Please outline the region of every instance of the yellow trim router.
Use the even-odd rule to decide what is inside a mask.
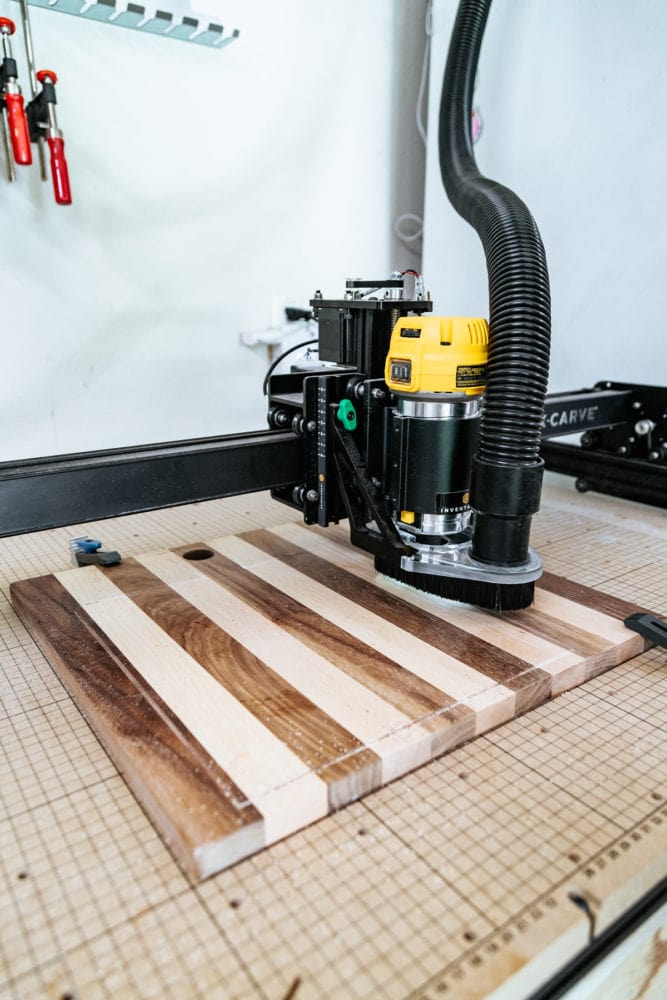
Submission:
[[[392,416],[392,476],[394,504],[393,519],[399,532],[420,557],[434,563],[451,535],[459,536],[468,529],[472,511],[470,504],[470,479],[473,454],[477,439],[481,398],[484,388],[488,355],[488,323],[482,318],[422,315],[403,317],[394,326],[385,366],[385,381],[396,397]]]
[[[484,318],[424,316],[402,317],[393,330],[385,368],[385,380],[390,390],[401,393],[462,393],[466,395],[478,395],[484,391],[488,350],[488,323]]]

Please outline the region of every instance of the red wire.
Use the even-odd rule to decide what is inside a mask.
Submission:
[[[401,276],[403,276],[407,274],[414,276],[416,278],[420,277],[420,274],[414,270],[410,269],[408,269],[401,272]]]

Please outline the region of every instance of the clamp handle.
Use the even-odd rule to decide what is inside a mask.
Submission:
[[[53,88],[57,82],[57,74],[51,69],[41,69],[36,74],[36,78],[44,87],[46,83],[53,85],[49,93],[53,96],[47,97],[49,110],[50,127],[46,134],[46,139],[50,153],[50,163],[55,200],[58,205],[68,205],[72,203],[68,166],[64,150],[64,139],[58,129],[55,114],[55,92]]]
[[[11,50],[8,39],[16,30],[15,23],[9,18],[0,16],[0,36],[3,40],[3,81],[5,85],[2,96],[7,110],[7,119],[14,159],[18,165],[30,165],[32,161],[32,155],[28,125],[24,106],[24,102],[15,78],[16,74],[16,64],[11,55]],[[4,75],[5,70],[8,74],[9,80]]]
[[[32,161],[32,153],[27,119],[22,95],[18,94],[5,93],[3,97],[6,107],[12,148],[15,161],[18,165],[30,165]]]
[[[47,137],[50,154],[50,162],[54,193],[56,203],[60,205],[68,205],[72,203],[72,198],[67,161],[64,152],[64,139],[60,137]]]

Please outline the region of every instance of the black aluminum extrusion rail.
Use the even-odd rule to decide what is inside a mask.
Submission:
[[[0,463],[0,537],[139,512],[304,483],[307,462],[303,440],[289,431],[261,431],[248,433]],[[580,477],[579,488],[589,488],[663,506],[667,504],[667,467],[556,443],[544,439],[623,424],[631,420],[633,392],[627,388],[596,389],[554,394],[546,399],[542,449],[547,468]]]
[[[541,452],[548,470],[576,477],[576,487],[579,492],[594,491],[654,505],[663,508],[667,508],[667,466],[631,458],[619,459],[616,455],[583,449],[576,446],[549,441],[542,441]]]
[[[640,926],[667,901],[667,878],[664,878],[627,910],[601,934],[593,938],[589,945],[585,948],[543,985],[528,996],[527,1000],[557,1000],[568,992],[607,955]]]
[[[300,481],[304,473],[303,441],[291,432],[267,431],[207,438],[121,449],[0,463],[0,537],[144,511],[275,488]]]
[[[603,389],[597,387],[593,390],[586,390],[550,394],[545,401],[541,451],[544,458],[544,439],[552,437],[566,435],[623,424],[630,421],[633,413],[632,404],[634,397],[633,391],[629,389]]]

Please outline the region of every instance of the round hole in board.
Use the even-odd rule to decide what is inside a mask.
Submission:
[[[211,558],[215,554],[212,549],[198,548],[197,549],[193,549],[183,553],[183,558],[190,560],[199,561]]]

